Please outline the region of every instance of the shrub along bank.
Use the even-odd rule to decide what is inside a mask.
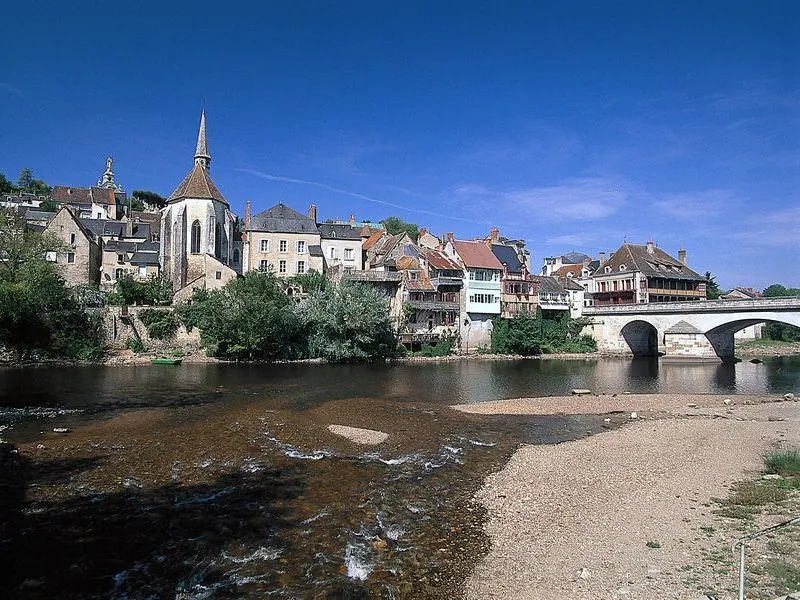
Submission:
[[[233,280],[219,290],[196,292],[191,301],[176,310],[178,317],[188,330],[199,328],[202,343],[209,355],[232,360],[262,360],[322,358],[332,361],[365,360],[393,356],[398,349],[388,314],[387,301],[374,288],[353,282],[327,283],[316,278],[312,291],[302,299],[287,295],[284,284],[271,273],[249,273],[243,277]]]
[[[567,312],[554,316],[544,315],[540,309],[535,313],[521,313],[510,319],[500,318],[494,319],[491,341],[491,352],[499,354],[517,354],[525,356],[556,353],[580,353],[597,351],[596,341],[590,336],[581,334],[582,329],[589,323],[587,318],[572,319]]]

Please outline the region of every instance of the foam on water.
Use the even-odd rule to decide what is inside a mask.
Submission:
[[[259,560],[260,561],[269,561],[274,560],[279,557],[282,553],[280,549],[265,547],[260,547],[249,555],[241,557],[233,555],[226,551],[223,551],[222,556],[225,559],[237,564],[244,564]]]
[[[368,561],[370,552],[365,544],[357,543],[348,543],[345,551],[344,564],[347,569],[346,574],[348,578],[360,581],[365,581],[376,566]]]

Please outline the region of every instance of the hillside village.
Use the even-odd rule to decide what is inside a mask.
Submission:
[[[482,239],[460,240],[453,231],[435,235],[422,227],[415,240],[408,232],[390,233],[384,224],[357,220],[353,214],[347,221],[326,219],[312,203],[307,209],[277,204],[255,214],[248,199],[243,217],[232,213],[229,202],[213,181],[205,112],[202,112],[192,167],[161,207],[145,205],[137,211],[121,185],[116,181],[111,157],[96,185],[83,187],[55,185],[50,194],[15,193],[2,196],[2,204],[23,214],[29,229],[54,234],[68,250],[48,253],[48,260],[59,264],[68,285],[92,284],[110,293],[123,278],[144,281],[160,277],[172,285],[174,304],[188,301],[197,290],[214,290],[251,271],[270,272],[282,279],[319,271],[332,281],[352,280],[376,287],[388,300],[390,316],[403,343],[412,346],[458,333],[465,350],[489,344],[492,318],[544,311],[580,317],[584,307],[598,305],[706,300],[708,279],[689,267],[686,249],[677,249],[677,258],[649,241],[644,244],[623,243],[615,252],[594,257],[578,252],[544,258],[541,268],[536,267],[524,240],[507,238],[495,227]],[[303,294],[303,290],[290,285],[288,294]],[[748,290],[734,290],[734,297],[747,296]]]

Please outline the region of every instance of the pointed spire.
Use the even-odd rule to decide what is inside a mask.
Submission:
[[[201,166],[208,170],[210,170],[211,157],[208,148],[207,142],[206,123],[205,112],[203,108],[201,115],[201,118],[197,141],[196,150],[194,158],[196,164]]]

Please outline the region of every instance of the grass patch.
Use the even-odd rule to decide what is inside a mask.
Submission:
[[[800,475],[800,450],[788,450],[784,451],[769,452],[764,459],[765,469],[767,473],[776,474],[783,476],[796,476]]]
[[[754,507],[763,506],[770,503],[784,501],[788,495],[787,491],[778,487],[757,482],[744,482],[736,486],[733,495],[727,499],[723,501],[723,504],[750,507]]]
[[[767,563],[764,568],[765,572],[778,582],[780,587],[793,590],[800,589],[800,568],[789,563],[779,560],[774,560]]]

